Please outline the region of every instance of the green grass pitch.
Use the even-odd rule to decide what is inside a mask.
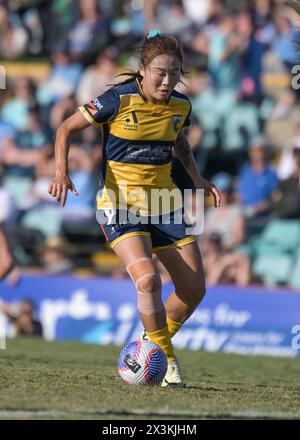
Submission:
[[[8,341],[6,350],[0,350],[0,419],[182,419],[250,419],[279,418],[300,419],[300,359],[291,359],[241,356],[229,354],[181,350],[177,352],[189,388],[181,390],[163,389],[159,387],[130,387],[122,382],[116,368],[120,347],[81,344],[76,342],[47,342],[35,339],[19,338]]]

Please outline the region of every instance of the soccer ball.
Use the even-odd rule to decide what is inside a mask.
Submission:
[[[160,383],[166,374],[167,368],[167,360],[161,348],[152,342],[150,341],[136,340],[124,347],[120,354],[118,362],[118,371],[123,381],[130,385],[156,385]]]

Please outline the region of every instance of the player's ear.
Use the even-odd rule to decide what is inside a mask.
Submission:
[[[139,68],[139,72],[142,77],[144,77],[145,73],[145,68],[141,65]]]

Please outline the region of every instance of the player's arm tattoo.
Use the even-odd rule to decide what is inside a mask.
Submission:
[[[173,150],[175,155],[179,158],[183,165],[186,168],[187,172],[192,165],[193,165],[194,161],[194,159],[191,148],[188,141],[184,135],[180,133],[177,138],[174,145]]]
[[[202,188],[204,180],[199,171],[193,155],[193,153],[189,143],[186,137],[180,132],[175,142],[173,149],[174,153],[179,159],[182,163],[194,183],[196,188]]]
[[[200,181],[202,180],[191,149],[190,145],[186,137],[180,132],[175,142],[173,149],[174,153],[182,163],[185,168],[192,179],[196,187],[198,186]]]
[[[199,171],[193,155],[192,150],[188,141],[185,136],[180,132],[177,138],[173,147],[173,152],[180,160],[187,171],[189,175],[193,181],[196,189],[203,189],[206,195],[212,194],[214,198],[214,206],[216,207],[220,206],[221,196],[218,189],[212,184],[202,177]]]

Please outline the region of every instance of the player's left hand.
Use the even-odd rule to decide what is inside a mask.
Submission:
[[[196,186],[197,189],[203,189],[205,193],[206,196],[208,196],[212,195],[214,199],[214,205],[216,208],[220,206],[222,198],[220,193],[217,187],[216,186],[205,179],[203,178],[201,178],[198,182]]]

